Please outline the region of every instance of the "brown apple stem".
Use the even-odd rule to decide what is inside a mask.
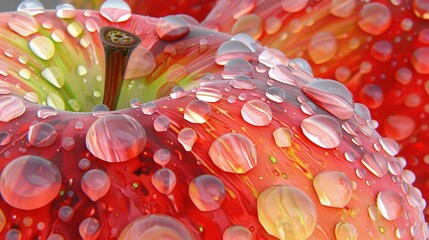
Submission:
[[[107,26],[100,29],[100,37],[103,44],[105,55],[105,86],[103,99],[103,103],[111,110],[117,109],[121,89],[124,79],[128,62],[133,50],[141,43],[141,39],[137,36],[131,33],[118,28]]]

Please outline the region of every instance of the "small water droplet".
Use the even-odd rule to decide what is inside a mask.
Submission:
[[[74,22],[70,23],[67,27],[67,31],[72,37],[76,38],[83,32],[83,28],[81,24],[78,22]]]
[[[70,19],[74,18],[76,13],[75,10],[74,6],[70,4],[61,4],[56,7],[56,15],[58,18],[65,19]]]
[[[221,207],[225,197],[225,187],[222,181],[217,177],[212,175],[206,174],[207,175],[202,175],[195,178],[189,183],[189,195],[192,201],[199,210],[204,212],[213,211]]]
[[[341,141],[341,129],[338,121],[331,117],[326,115],[315,115],[307,118],[302,121],[301,127],[305,136],[311,141],[317,145],[323,148],[329,149],[338,147]]]
[[[330,13],[335,16],[343,18],[349,17],[353,12],[356,6],[356,0],[334,0],[331,2],[331,6]]]
[[[336,224],[335,231],[335,235],[337,240],[357,240],[358,238],[358,232],[354,225],[350,223],[346,222],[340,222]]]
[[[311,59],[317,64],[320,64],[325,63],[332,59],[335,55],[337,50],[337,41],[336,36],[329,32],[317,32],[311,39],[308,47],[308,51]]]
[[[98,219],[90,217],[86,218],[79,224],[79,232],[80,236],[84,239],[97,239],[101,231],[100,227],[100,223]]]
[[[163,148],[156,151],[155,152],[153,158],[156,163],[163,166],[167,165],[170,162],[171,158],[171,154],[169,150]]]
[[[29,14],[33,16],[38,15],[36,14],[44,13],[45,10],[44,7],[40,1],[36,0],[24,0],[18,5],[17,10],[19,12],[24,12]]]
[[[222,73],[222,77],[225,79],[232,79],[237,76],[244,75],[249,77],[253,77],[254,75],[254,71],[253,67],[248,61],[241,59],[233,59],[229,61],[224,65],[224,69]]]
[[[405,204],[404,199],[397,193],[391,190],[384,190],[379,193],[376,200],[378,209],[379,209],[382,216],[388,220],[394,220],[402,216],[404,212]]]
[[[10,142],[12,138],[11,134],[10,134],[7,132],[0,132],[0,146],[4,146],[10,143]]]
[[[186,107],[184,115],[184,119],[192,123],[197,123],[201,124],[207,122],[211,115],[212,114],[210,105],[204,101],[199,100],[195,100],[191,102],[186,106]]]
[[[33,146],[40,147],[44,147],[49,146],[54,143],[57,137],[57,132],[54,127],[47,123],[37,123],[31,126],[30,126],[27,137],[29,143]]]
[[[281,127],[274,130],[273,135],[275,142],[278,147],[290,147],[292,144],[293,137],[293,133],[292,130],[289,129],[284,127]]]
[[[385,62],[391,59],[391,58],[393,54],[393,47],[391,43],[387,41],[377,41],[371,48],[370,53],[373,58],[380,61]]]
[[[26,108],[22,100],[14,96],[8,95],[6,96],[1,96],[0,99],[0,121],[3,122],[8,122],[20,116],[25,112]]]
[[[343,172],[333,171],[323,171],[315,176],[313,180],[313,185],[314,187],[320,202],[322,205],[332,207],[339,208],[343,208],[347,205],[350,200],[352,196],[352,185],[350,180]]]
[[[417,48],[413,53],[411,58],[411,62],[413,66],[418,73],[425,74],[429,74],[429,47],[420,47],[422,48]]]
[[[234,225],[229,227],[224,231],[223,236],[223,240],[253,240],[253,237],[251,232],[250,231],[250,230],[243,226],[238,225]]]
[[[392,21],[390,9],[385,5],[381,3],[377,3],[368,3],[364,5],[360,11],[360,18],[358,22],[359,27],[364,31],[372,35],[379,35],[386,31],[389,27]]]
[[[266,126],[270,124],[272,119],[272,111],[270,107],[265,103],[259,100],[250,100],[243,105],[241,109],[241,115],[246,122],[252,125],[257,126]]]
[[[142,104],[141,108],[143,113],[146,115],[151,115],[155,113],[156,111],[156,104],[152,102],[149,102]]]
[[[38,36],[34,38],[29,42],[29,46],[33,53],[40,58],[44,60],[48,60],[52,58],[55,54],[55,47],[53,43],[49,38],[42,36]]]
[[[178,135],[178,140],[182,145],[186,151],[191,151],[194,144],[197,139],[197,135],[195,131],[191,128],[185,128],[181,130]]]
[[[64,74],[62,70],[56,66],[51,66],[42,70],[41,75],[50,83],[54,86],[58,88],[62,88],[65,82],[64,78]]]
[[[175,86],[175,88],[174,86],[170,92],[170,97],[173,99],[177,99],[185,97],[187,95],[186,90],[179,86]]]
[[[284,55],[284,53],[276,49],[270,48],[261,52],[261,53],[258,57],[258,61],[268,67],[271,68],[277,65],[283,65],[287,66],[289,61]]]
[[[376,176],[380,178],[384,176],[388,171],[388,162],[386,158],[380,153],[368,153],[363,156],[361,160],[364,166]]]
[[[297,86],[297,83],[294,77],[290,68],[284,65],[276,65],[270,69],[268,73],[270,78],[271,78],[279,82],[288,84],[290,85]]]
[[[213,87],[199,87],[196,92],[196,97],[200,100],[207,102],[215,102],[219,101],[222,97],[222,92],[217,89]]]
[[[37,112],[37,116],[42,119],[45,119],[52,116],[56,116],[58,114],[56,110],[52,107],[48,106],[41,106]]]
[[[90,170],[84,174],[81,180],[81,187],[84,193],[94,202],[106,195],[110,188],[111,182],[109,176],[103,170],[97,169],[93,169],[91,170]]]
[[[231,41],[227,41],[222,44],[218,49],[216,53],[215,58],[216,63],[220,65],[224,65],[229,61],[235,58],[243,59],[244,60],[249,61],[251,58],[251,51],[248,46],[241,42],[239,41],[233,40]]]
[[[184,37],[189,34],[190,29],[188,23],[184,21],[181,17],[177,16],[165,16],[167,17],[160,18],[157,25],[156,30],[156,32],[158,36],[161,40],[168,41],[176,41]]]
[[[73,149],[75,145],[75,140],[71,137],[65,137],[62,141],[61,145],[65,150],[69,151]]]
[[[266,92],[266,96],[269,97],[267,98],[275,102],[280,103],[285,101],[286,95],[283,89],[282,89],[278,87],[272,86],[274,87],[270,87]]]
[[[171,122],[169,118],[163,115],[155,118],[154,123],[153,125],[155,130],[158,132],[163,132],[167,131],[170,127]]]
[[[247,14],[242,16],[234,22],[230,33],[234,35],[240,33],[244,33],[250,36],[255,39],[259,39],[261,36],[263,32],[263,22],[260,16],[259,16],[255,14]]]
[[[74,211],[72,207],[68,206],[62,206],[58,211],[58,216],[63,222],[67,222],[71,221],[74,215]]]
[[[129,20],[131,17],[131,11],[130,7],[127,3],[127,2],[120,0],[107,0],[101,5],[100,10],[100,14],[105,18],[111,22],[123,22]]]
[[[250,77],[243,75],[238,75],[240,76],[235,76],[229,83],[229,85],[236,89],[239,89],[252,90],[256,88],[256,86],[254,82]]]
[[[176,174],[175,176],[174,172],[167,168],[161,168],[154,173],[151,179],[151,181],[155,188],[160,192],[167,195],[171,193],[176,185],[177,181]]]

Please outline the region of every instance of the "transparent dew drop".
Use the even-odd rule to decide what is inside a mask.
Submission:
[[[256,0],[241,0],[239,5],[234,9],[232,14],[234,19],[238,19],[246,14],[250,13],[254,8],[256,4]]]
[[[107,175],[105,171],[98,169],[93,169],[91,170],[90,170],[84,174],[81,180],[81,187],[84,193],[94,202],[106,195],[109,190],[111,185],[111,181],[109,176]]]
[[[388,220],[394,220],[402,216],[404,212],[405,207],[405,203],[403,198],[397,193],[391,190],[384,190],[379,193],[376,200],[377,206],[380,211],[381,215]]]
[[[186,36],[190,31],[190,29],[188,23],[178,16],[165,16],[167,17],[160,18],[156,27],[156,31],[157,35],[161,40],[166,41],[176,41]]]
[[[336,224],[335,229],[335,235],[337,240],[357,240],[358,238],[358,232],[354,225],[350,223],[346,222],[340,222]]]
[[[363,104],[359,103],[355,103],[354,105],[354,109],[355,111],[358,115],[366,120],[371,120],[371,113],[367,106],[366,106]]]
[[[401,175],[403,171],[403,167],[401,166],[400,162],[395,160],[390,160],[392,161],[388,161],[388,171],[393,175],[397,176]]]
[[[256,149],[254,145],[248,138],[241,134],[237,133],[227,133],[217,138],[211,145],[209,151],[209,155],[214,164],[224,171],[234,173],[243,174],[254,168],[257,164],[257,158]]]
[[[343,172],[333,171],[324,171],[317,174],[313,180],[313,186],[322,205],[332,207],[339,208],[343,208],[347,205],[350,200],[352,196],[352,185],[350,180]]]
[[[101,5],[100,10],[100,14],[109,21],[114,23],[128,21],[131,17],[131,10],[129,6],[125,1],[121,0],[107,0]]]
[[[33,53],[40,58],[44,60],[48,60],[52,58],[55,54],[55,47],[53,43],[49,38],[42,36],[38,36],[34,38],[29,42],[29,46]]]
[[[425,0],[414,0],[412,4],[413,10],[415,15],[420,18],[425,19],[429,19],[429,9]]]
[[[291,239],[302,240],[307,239],[311,236],[315,229],[317,221],[317,214],[315,205],[306,193],[299,189],[291,186],[282,186],[281,185],[269,187],[260,193],[257,199],[257,208],[259,221],[266,231],[271,235],[281,239]]]
[[[384,131],[386,135],[398,141],[402,140],[410,136],[413,132],[416,127],[416,123],[414,119],[408,116],[402,115],[389,115],[391,116],[387,116],[384,122]]]
[[[358,21],[358,26],[365,32],[376,36],[381,34],[386,31],[389,27],[391,23],[392,19],[390,10],[387,6],[381,3],[369,3],[364,5],[360,11],[360,18]]]
[[[65,80],[64,74],[62,70],[55,66],[51,66],[42,70],[41,74],[49,83],[58,88],[62,88],[65,82],[64,78]]]
[[[74,211],[72,207],[68,206],[62,206],[58,211],[58,216],[61,221],[66,222],[70,222],[72,219],[74,215]]]
[[[390,155],[393,156],[397,155],[400,149],[399,144],[393,139],[386,137],[382,138],[379,138],[379,142],[384,150]]]
[[[158,132],[163,132],[167,131],[170,127],[171,122],[169,118],[163,115],[155,118],[154,123],[153,125],[155,130]]]
[[[272,111],[270,107],[265,103],[259,100],[250,100],[243,105],[241,109],[241,115],[246,122],[252,125],[257,126],[266,126],[270,124],[272,119]]]
[[[83,158],[79,161],[78,166],[79,168],[83,170],[85,170],[89,169],[90,165],[91,167],[91,163],[87,158]]]
[[[291,70],[290,68],[284,65],[275,65],[274,67],[270,69],[268,73],[269,77],[279,82],[284,83],[295,86],[297,86],[296,80],[295,80]]]
[[[272,86],[274,87],[270,87],[266,92],[266,94],[267,98],[275,102],[280,103],[285,101],[286,95],[283,89],[282,89],[278,87]]]
[[[254,38],[245,33],[239,33],[231,37],[231,40],[235,41],[239,41],[245,44],[251,51],[252,52],[256,52],[257,48],[258,47],[256,42]]]
[[[331,3],[330,13],[335,16],[343,18],[349,17],[353,12],[356,6],[356,0],[333,0]]]
[[[24,210],[33,210],[44,206],[50,203],[58,194],[61,188],[61,184],[62,178],[59,169],[51,162],[41,157],[28,155],[26,155],[15,159],[6,165],[1,174],[0,181],[0,191],[3,198],[10,206]]]
[[[12,138],[11,134],[10,134],[7,132],[0,132],[0,146],[4,146],[10,143],[10,142]]]
[[[189,187],[189,195],[192,201],[199,210],[204,212],[213,211],[221,207],[225,197],[225,187],[222,181],[218,177],[211,175],[207,174],[203,175],[197,177],[190,182]]]
[[[171,159],[171,154],[169,150],[167,149],[161,148],[163,149],[158,149],[158,150],[154,152],[153,158],[156,163],[163,166],[167,165]]]
[[[325,63],[332,59],[335,55],[338,47],[336,36],[329,32],[317,32],[311,39],[308,47],[308,51],[311,59],[317,64],[320,64]]]
[[[83,31],[83,27],[82,26],[79,22],[71,22],[67,27],[67,31],[73,38],[77,38]]]
[[[429,47],[420,47],[422,48],[417,48],[413,53],[411,58],[411,62],[413,66],[418,73],[425,74],[429,74]]]
[[[339,146],[342,134],[341,133],[341,128],[337,120],[329,116],[325,115],[315,115],[307,118],[303,120],[301,124],[301,128],[305,136],[311,141],[315,144],[323,148],[330,149],[335,148]]]
[[[56,15],[58,18],[65,19],[71,19],[75,17],[76,11],[73,5],[69,4],[61,4],[56,7]]]
[[[200,100],[207,102],[215,102],[219,101],[222,97],[222,93],[218,89],[211,87],[199,87],[196,92],[196,97]]]
[[[284,11],[293,13],[296,12],[300,11],[305,8],[308,2],[308,0],[301,0],[293,1],[285,0],[281,0],[282,7]]]
[[[54,233],[54,234],[49,235],[47,239],[48,240],[64,240],[64,237],[62,235]]]
[[[0,99],[0,121],[3,122],[8,122],[20,116],[25,112],[26,108],[22,100],[14,96],[8,95],[6,96],[1,96]]]
[[[273,34],[277,33],[281,28],[282,26],[282,20],[276,17],[270,17],[265,21],[265,25],[264,29],[266,33],[270,35]]]
[[[156,108],[157,108],[156,104],[152,102],[149,102],[142,104],[141,108],[143,113],[146,115],[151,115],[155,113],[156,112]]]
[[[158,170],[152,175],[151,181],[155,188],[160,192],[167,195],[171,193],[176,185],[177,181],[177,180],[176,176],[174,172],[167,168],[162,168]]]
[[[152,51],[140,45],[134,49],[132,56],[131,54],[131,56],[126,70],[125,79],[130,79],[144,77],[150,75],[155,69],[157,67],[155,57]]]
[[[98,104],[94,106],[91,111],[93,116],[97,117],[104,116],[109,114],[110,110],[106,105],[102,104]]]
[[[71,137],[67,137],[63,139],[61,145],[65,150],[70,151],[75,147],[75,140]]]
[[[21,240],[22,238],[22,234],[20,230],[14,228],[9,230],[8,230],[5,235],[5,240]]]
[[[207,52],[208,46],[209,43],[207,38],[204,37],[200,39],[199,44],[199,51],[200,53],[204,53],[206,50]]]
[[[304,94],[312,100],[318,105],[332,114],[339,118],[343,120],[349,119],[354,114],[353,97],[350,91],[342,84],[336,81],[330,80],[319,80],[309,83],[308,85],[304,86],[302,90]]]
[[[3,82],[1,82],[0,85],[0,95],[7,95],[11,93],[11,90],[8,84]],[[0,74],[4,75],[2,76],[6,76],[8,75],[7,72],[8,71],[6,63],[0,62]]]
[[[289,128],[281,127],[274,130],[273,135],[275,142],[278,147],[289,147],[292,145],[293,137],[293,132]]]
[[[19,12],[24,12],[29,14],[33,16],[38,15],[36,14],[44,13],[45,10],[44,7],[40,1],[36,0],[24,0],[18,5],[17,10]]]
[[[380,153],[367,153],[362,157],[361,161],[366,168],[370,171],[376,176],[380,178],[382,178],[388,171],[388,162],[386,158]]]
[[[422,199],[422,195],[421,191],[417,188],[413,187],[411,187],[406,195],[407,200],[409,204],[413,207],[417,207],[419,206]]]
[[[18,34],[24,37],[30,36],[38,31],[38,24],[34,17],[24,12],[19,12],[9,19],[7,23],[10,29],[11,29]]]
[[[254,82],[250,77],[243,75],[237,75],[239,76],[235,76],[229,83],[229,85],[236,89],[252,90],[256,88],[256,86]]]
[[[202,124],[203,123],[207,122],[211,116],[212,112],[210,105],[206,102],[201,100],[195,100],[191,102],[186,106],[184,115],[184,119],[192,123]]]
[[[130,107],[134,109],[137,108],[139,108],[141,105],[141,100],[138,98],[134,98],[130,100]]]
[[[227,41],[222,44],[218,49],[215,56],[215,60],[218,65],[224,65],[229,61],[236,58],[241,59],[248,61],[251,59],[251,52],[250,48],[240,41],[232,40],[231,41]]]
[[[277,65],[288,65],[288,61],[289,61],[284,55],[284,53],[276,49],[270,48],[261,52],[261,53],[258,57],[259,62],[270,68],[271,68]]]
[[[173,99],[177,99],[185,97],[187,94],[185,90],[184,88],[183,90],[183,88],[179,86],[174,86],[176,87],[173,87],[170,93],[170,97]]]
[[[387,41],[377,41],[371,48],[370,53],[373,58],[379,61],[385,62],[391,59],[391,58],[393,54],[393,47],[391,43]]]
[[[243,226],[238,225],[234,225],[229,227],[224,231],[223,236],[223,240],[253,240],[253,237],[251,232],[250,231],[250,230]]]
[[[79,224],[79,233],[82,238],[86,240],[86,239],[91,240],[97,239],[101,232],[100,223],[98,219],[90,217],[86,218]]]
[[[57,132],[54,127],[47,123],[37,123],[31,126],[30,126],[27,137],[28,141],[32,146],[39,147],[44,147],[49,146],[53,144],[57,138]]]
[[[261,18],[261,17],[256,14],[247,14],[242,16],[238,19],[234,23],[231,30],[231,34],[245,33],[255,39],[259,39],[261,36],[263,32],[263,22]]]
[[[338,67],[335,72],[335,79],[336,79],[341,82],[343,82],[347,81],[350,77],[352,73],[351,72],[350,68],[343,66],[339,67]]]
[[[249,77],[253,77],[254,75],[254,70],[252,66],[248,61],[241,59],[233,59],[229,61],[224,65],[224,69],[222,73],[222,77],[225,79],[232,79],[237,76],[242,75],[248,76]]]
[[[143,150],[146,144],[147,137],[142,125],[133,118],[129,116],[121,114],[114,114],[105,116],[98,119],[89,127],[86,137],[86,145],[89,151],[96,157],[108,162],[124,162],[138,156]]]
[[[178,135],[178,140],[182,145],[186,151],[191,151],[193,146],[197,139],[197,133],[191,128],[185,128],[181,130]]]
[[[176,219],[170,216],[158,214],[150,214],[138,218],[128,224],[122,231],[118,239],[121,240],[149,239],[157,239],[180,240],[193,240],[192,234],[186,229],[185,225]]]

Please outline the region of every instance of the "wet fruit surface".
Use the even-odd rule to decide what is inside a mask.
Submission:
[[[396,156],[400,147],[393,139],[381,137],[376,131],[377,125],[364,105],[355,102],[349,90],[339,83],[316,78],[309,64],[302,58],[287,58],[277,50],[264,48],[247,35],[231,36],[175,21],[164,21],[146,16],[130,15],[126,12],[81,11],[62,6],[56,11],[45,11],[37,8],[25,9],[19,13],[5,13],[0,25],[2,73],[0,107],[8,110],[8,114],[2,114],[0,124],[0,166],[1,172],[0,237],[7,239],[18,235],[23,238],[106,239],[166,238],[175,239],[215,239],[241,237],[247,239],[332,239],[336,238],[389,239],[422,239],[429,235],[422,210],[427,206],[419,190],[413,186],[415,175],[404,168],[406,161]],[[104,26],[116,26],[140,36],[142,41],[131,57],[117,104],[119,111],[102,106],[105,60],[98,31]],[[306,8],[307,1],[299,1],[295,4],[286,1],[281,8],[294,13]],[[17,16],[22,16],[28,24],[10,23]],[[253,1],[242,1],[243,9],[252,9]],[[324,41],[333,41],[329,33],[318,37]],[[39,44],[39,40],[30,44],[33,39],[42,39],[50,44]],[[28,204],[27,197],[38,200]],[[371,20],[362,25],[373,27]],[[251,17],[242,21],[256,21]],[[21,43],[13,46],[12,40]]]

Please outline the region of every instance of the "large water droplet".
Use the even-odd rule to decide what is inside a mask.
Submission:
[[[273,86],[268,89],[267,88],[266,96],[271,100],[278,103],[284,102],[286,98],[286,94],[285,94],[284,90],[278,87]]]
[[[222,93],[218,89],[211,87],[200,87],[197,89],[196,96],[199,100],[201,100],[207,102],[215,102],[219,101],[222,97]]]
[[[242,174],[254,168],[257,164],[256,151],[255,147],[249,139],[243,135],[236,133],[229,133],[221,136],[216,139],[211,145],[209,151],[209,155],[212,160],[218,167],[227,172]]]
[[[107,0],[101,5],[100,10],[100,14],[105,18],[111,22],[122,22],[126,21],[131,18],[131,10],[129,6],[125,1],[119,0]]]
[[[90,170],[84,174],[81,180],[81,187],[84,193],[94,202],[106,195],[110,188],[111,182],[109,176],[103,170],[97,169],[93,169],[91,170]]]
[[[154,157],[153,155],[154,161],[158,164],[159,164],[163,166],[167,165],[171,159],[171,154],[169,150],[162,148],[163,149],[158,149],[158,150],[154,152]]]
[[[242,75],[248,76],[249,77],[253,77],[254,74],[254,70],[252,66],[248,61],[241,59],[232,59],[225,64],[224,69],[222,73],[222,77],[225,79],[232,79],[237,76]]]
[[[389,190],[385,190],[380,192],[377,196],[377,206],[380,211],[381,215],[388,220],[394,220],[402,216],[404,212],[405,204],[404,199],[397,193],[393,191]]]
[[[337,50],[337,42],[336,38],[332,33],[328,32],[318,32],[311,38],[310,43],[308,47],[308,51],[311,59],[317,64],[321,64],[326,62],[330,60],[334,57]]]
[[[384,137],[386,138],[381,138],[380,137],[379,142],[383,148],[389,155],[394,156],[399,153],[400,148],[398,143],[394,140],[390,138]]]
[[[220,179],[212,175],[207,174],[199,176],[191,181],[189,185],[189,195],[192,201],[195,205],[200,211],[212,211],[218,209],[222,204],[224,200],[225,196],[225,187]]]
[[[97,239],[101,231],[100,224],[99,220],[95,218],[89,217],[87,218],[85,218],[79,225],[79,233],[82,238],[86,240],[86,239],[90,240]]]
[[[56,7],[56,15],[58,18],[65,19],[71,19],[75,17],[76,11],[73,5],[69,4],[61,4]]]
[[[257,126],[266,126],[270,124],[272,119],[272,111],[270,107],[265,103],[259,100],[250,100],[243,105],[241,109],[241,115],[246,122],[252,125]]]
[[[351,198],[352,194],[352,186],[351,182],[347,176],[343,172],[333,171],[325,171],[316,175],[313,181],[313,185],[321,204],[325,206],[333,207],[338,208],[343,208],[347,205]]]
[[[38,36],[34,38],[29,42],[29,46],[33,53],[40,58],[44,60],[48,60],[52,58],[55,54],[55,47],[53,43],[49,38],[42,36]]]
[[[50,145],[54,143],[57,137],[57,132],[54,127],[47,123],[37,123],[29,127],[30,128],[27,137],[28,138],[28,142],[33,146],[40,147],[45,147]]]
[[[297,239],[302,240],[307,239],[311,236],[315,229],[317,221],[317,212],[314,204],[307,194],[297,188],[290,186],[273,186],[260,193],[257,199],[257,208],[259,221],[264,228],[269,234],[281,239]]]
[[[386,31],[389,27],[391,23],[392,19],[391,18],[391,14],[389,8],[385,5],[381,3],[369,3],[364,5],[360,11],[360,18],[358,22],[359,27],[364,31],[372,35],[379,35]]]
[[[189,33],[190,29],[188,23],[185,22],[181,17],[177,16],[165,16],[167,17],[160,18],[156,28],[156,32],[158,36],[161,40],[168,41],[176,41],[184,37]]]
[[[363,156],[361,160],[364,166],[369,170],[376,176],[380,178],[384,176],[388,171],[388,162],[386,158],[380,153],[368,153]]]
[[[290,68],[285,65],[275,65],[274,67],[269,70],[269,77],[280,82],[295,86],[297,86],[296,80],[295,79]]]
[[[31,35],[37,32],[39,27],[37,22],[34,18],[34,17],[24,12],[20,12],[15,15],[8,20],[8,26],[14,31],[20,35],[26,37]]]
[[[341,133],[341,128],[338,122],[333,118],[329,116],[325,115],[315,115],[307,118],[302,121],[301,125],[304,135],[317,145],[323,148],[329,149],[334,148],[339,146],[342,134]]]
[[[353,101],[353,97],[350,91],[342,84],[336,81],[330,80],[319,80],[309,83],[308,85],[304,86],[302,90],[306,96],[313,100],[317,104],[321,107],[342,120],[349,119],[354,113]]]
[[[210,117],[212,113],[210,105],[206,102],[201,100],[195,100],[191,102],[186,106],[184,115],[184,119],[192,123],[196,123],[201,124],[207,122]]]
[[[15,159],[6,165],[1,174],[0,180],[0,191],[3,198],[8,204],[16,208],[26,210],[33,210],[44,206],[51,202],[59,193],[61,186],[61,174],[58,168],[51,162],[43,158],[36,156],[26,155]]]
[[[40,1],[36,0],[24,0],[18,5],[17,10],[19,12],[25,12],[33,16],[44,12],[45,11],[44,7]]]
[[[48,67],[43,70],[42,69],[41,75],[50,83],[54,86],[58,88],[60,88],[64,85],[65,81],[64,78],[64,74],[62,70],[55,66],[50,66],[52,67]]]
[[[146,144],[146,134],[141,124],[139,123],[133,118],[126,115],[118,114],[113,115],[107,115],[96,120],[89,128],[86,138],[86,145],[89,151],[96,157],[108,162],[121,162],[126,161],[138,156],[143,150]]]
[[[229,83],[229,85],[236,89],[239,89],[252,90],[256,88],[256,86],[253,80],[247,76],[241,75],[237,76],[235,76]]]
[[[194,239],[191,234],[181,222],[170,216],[157,214],[151,214],[138,218],[127,225],[122,231],[118,239],[124,240],[147,239],[157,239],[180,240],[192,240]]]
[[[271,68],[277,65],[288,65],[288,61],[289,61],[284,55],[284,53],[276,49],[274,49],[270,48],[263,51],[261,53],[258,57],[259,62]]]
[[[243,43],[239,41],[231,40],[233,41],[227,41],[222,44],[218,49],[216,53],[215,58],[216,63],[220,65],[224,65],[229,61],[235,58],[243,59],[244,60],[249,61],[251,58],[251,51],[248,46],[247,46]]]
[[[176,185],[177,181],[176,174],[175,176],[174,172],[167,168],[163,168],[158,170],[152,175],[151,181],[155,188],[160,192],[167,195],[171,193]]]
[[[337,240],[357,240],[358,238],[358,232],[354,225],[350,223],[346,222],[340,222],[336,224],[335,231],[335,235]]]
[[[26,109],[24,104],[22,100],[14,96],[7,95],[9,96],[1,96],[0,99],[0,121],[3,122],[8,122],[20,116],[24,113]]]

